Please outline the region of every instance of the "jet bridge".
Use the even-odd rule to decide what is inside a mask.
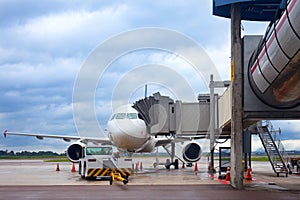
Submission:
[[[252,67],[251,63],[253,62],[253,55],[256,55],[256,49],[259,44],[263,43],[264,39],[262,36],[257,35],[253,35],[249,36],[247,35],[242,39],[243,59],[243,68],[242,72],[243,88],[243,128],[246,128],[260,120],[269,119],[267,120],[278,119],[299,119],[300,111],[299,98],[295,98],[298,103],[290,107],[291,103],[296,101],[287,101],[287,105],[281,102],[277,102],[275,107],[276,98],[274,98],[272,102],[272,95],[268,95],[259,93],[255,88],[253,74],[251,71]],[[230,86],[221,96],[218,101],[218,115],[219,121],[218,126],[223,135],[226,132],[230,132],[231,128],[231,110],[232,106],[231,99],[231,94],[232,90]],[[286,89],[282,90],[282,93],[287,95],[287,98],[299,94],[299,89],[298,84],[283,84],[282,88],[283,87],[295,88],[293,89]],[[294,70],[291,70],[290,74],[299,74],[299,67],[295,67],[294,66]],[[272,88],[272,84],[268,86],[268,90],[276,91]],[[292,79],[288,77],[290,76],[285,76],[287,82]],[[290,96],[289,92],[293,92],[292,91],[296,94]],[[300,52],[299,46],[297,51]],[[260,73],[261,77],[265,77]],[[299,59],[297,62],[299,66]],[[288,107],[283,107],[286,105]],[[259,65],[257,68],[259,69]]]
[[[156,136],[159,135],[170,135],[175,134],[178,136],[183,136],[188,137],[190,136],[202,138],[206,138],[209,129],[210,121],[210,95],[200,95],[198,98],[200,102],[187,102],[177,101],[175,102],[170,98],[166,96],[161,96],[160,93],[156,93],[151,96],[140,100],[134,103],[133,107],[139,112],[139,117],[144,120],[148,128],[149,133]]]

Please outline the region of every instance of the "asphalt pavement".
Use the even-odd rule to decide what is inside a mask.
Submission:
[[[245,181],[243,190],[237,190],[231,187],[228,181],[218,179],[218,174],[207,174],[207,164],[205,160],[200,161],[198,165],[198,170],[196,173],[193,167],[167,170],[163,167],[153,168],[153,159],[149,158],[137,158],[139,163],[143,163],[143,169],[139,167],[133,176],[129,178],[129,183],[125,185],[121,182],[115,182],[111,185],[106,181],[85,180],[76,172],[71,172],[72,167],[72,163],[59,163],[60,170],[56,172],[57,163],[45,162],[41,160],[0,160],[0,199],[104,199],[197,199],[282,199],[300,199],[300,176],[294,175],[277,177],[272,171],[268,162],[253,162],[252,177],[252,181]]]

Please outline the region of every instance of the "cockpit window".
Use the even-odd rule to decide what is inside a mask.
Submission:
[[[126,113],[117,113],[115,117],[115,119],[125,119],[126,117]]]
[[[127,119],[125,118],[130,119],[138,119],[138,117],[137,113],[117,113],[113,115],[110,120],[117,119]]]
[[[116,114],[112,115],[112,116],[110,120],[113,120],[115,118]]]
[[[135,113],[127,113],[127,118],[130,119],[137,119],[137,114]]]

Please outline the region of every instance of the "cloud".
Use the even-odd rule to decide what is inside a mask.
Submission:
[[[25,2],[16,0],[0,2],[1,31],[0,36],[0,90],[1,94],[0,103],[0,127],[26,132],[54,133],[75,134],[76,130],[73,118],[72,92],[77,75],[85,60],[97,45],[122,32],[143,27],[157,27],[178,31],[198,43],[209,56],[214,63],[207,62],[202,55],[193,55],[193,51],[182,44],[176,48],[187,50],[192,57],[205,62],[207,68],[203,68],[200,74],[180,56],[157,50],[146,50],[129,53],[120,57],[112,63],[101,78],[95,91],[84,91],[95,93],[95,108],[98,121],[103,128],[111,112],[113,95],[116,101],[121,102],[127,101],[132,102],[144,96],[142,81],[144,77],[153,76],[171,78],[163,71],[152,72],[148,70],[139,72],[138,77],[134,77],[134,72],[141,66],[153,64],[164,65],[177,74],[191,86],[195,94],[207,92],[207,80],[210,76],[208,69],[214,65],[219,73],[222,80],[230,79],[230,20],[217,17],[212,15],[212,2],[192,0],[187,3],[183,1],[127,1],[121,2],[85,0],[65,1],[51,0],[39,1],[29,0]],[[170,79],[168,83],[158,84],[153,81],[148,87],[148,96],[154,92],[159,91],[167,95],[176,96],[174,91],[184,91],[184,87]],[[12,141],[8,144],[15,148],[28,147],[32,144],[47,149],[57,145],[54,141],[47,145],[50,140],[40,141],[23,138],[16,143]],[[266,23],[243,22],[244,29],[243,34],[264,34]],[[121,90],[119,95],[113,93],[116,87],[126,75],[133,80],[126,83],[133,91],[126,95]],[[295,122],[286,122],[279,125],[281,129],[290,133],[290,138],[296,138],[299,125]],[[133,45],[144,40],[145,35],[139,35],[124,41],[123,47]],[[162,43],[165,47],[174,46],[174,43],[166,43],[168,37],[162,38],[153,37],[149,39],[149,43],[158,44]],[[117,50],[115,46],[108,46],[105,53],[108,55]],[[135,80],[140,80],[139,85],[134,86]]]
[[[66,134],[74,134],[75,132],[72,116],[72,109],[71,104],[67,104],[63,103],[64,104],[55,104],[31,106],[26,108],[21,109],[17,110],[19,111],[2,113],[1,118],[6,120],[0,121],[0,127],[7,129],[11,131],[39,132],[44,133],[59,133],[63,132]]]
[[[220,75],[221,80],[217,80],[215,81],[230,80],[231,72],[231,67],[230,65],[231,61],[230,59],[231,55],[229,46],[229,41],[228,41],[216,46],[209,46],[205,49],[207,53],[210,57],[215,65]]]
[[[66,83],[70,82],[74,80],[80,64],[79,60],[75,58],[56,58],[58,59],[49,60],[49,62],[37,63],[23,61],[25,62],[11,63],[7,63],[0,66],[1,72],[0,70],[0,75],[1,79],[6,83],[0,86],[2,88],[7,87],[11,88],[12,87],[24,88],[41,86],[40,87],[57,85],[61,85],[62,83]]]
[[[288,151],[295,150],[299,150],[300,148],[300,141],[299,139],[297,140],[286,140],[282,141],[283,147],[284,145],[285,150],[290,150]]]
[[[32,63],[16,63],[12,64],[8,63],[0,66],[0,78],[4,84],[0,85],[1,98],[0,101],[0,112],[17,113],[22,111],[28,114],[23,116],[30,116],[36,114],[33,112],[40,112],[37,107],[43,108],[55,104],[71,104],[72,98],[72,90],[79,64],[78,60],[67,58],[63,59],[59,58],[53,60],[47,64],[43,63],[38,64]],[[16,118],[20,118],[17,115]]]
[[[127,7],[120,3],[119,5],[108,7],[103,7],[97,10],[86,10],[83,8],[77,7],[73,9],[62,10],[44,13],[39,13],[39,15],[30,16],[22,20],[22,23],[13,23],[3,28],[0,34],[1,38],[8,38],[8,40],[1,40],[1,46],[18,50],[23,49],[32,51],[36,53],[45,52],[53,56],[75,56],[86,55],[95,45],[105,38],[109,37],[112,33],[116,33],[127,28],[126,22],[121,22]]]
[[[191,64],[186,62],[182,57],[159,50],[144,50],[140,51],[135,51],[121,57],[113,63],[108,68],[100,79],[96,93],[96,101],[102,100],[124,102],[129,102],[131,103],[143,97],[144,93],[144,85],[148,83],[148,93],[149,95],[158,90],[156,86],[160,85],[161,90],[163,90],[167,93],[160,92],[164,95],[170,95],[175,100],[192,101],[196,101],[197,95],[201,92],[208,92],[208,84],[201,73],[198,72]],[[193,91],[193,97],[189,99],[187,95],[177,95],[186,93],[186,88],[182,86],[185,81]],[[122,87],[131,88],[130,91],[124,90],[124,89],[116,91],[116,87]],[[141,90],[134,100],[131,94],[133,94],[138,90]],[[161,66],[154,69],[152,65],[157,65]],[[129,98],[133,99],[130,102]],[[126,84],[123,83],[125,79]]]
[[[281,128],[282,133],[291,131],[294,132],[299,131],[300,129],[300,124],[298,120],[280,120],[276,121],[272,121],[273,124],[275,129]]]

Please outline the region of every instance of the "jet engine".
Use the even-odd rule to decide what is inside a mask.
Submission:
[[[85,146],[85,144],[80,142],[74,142],[76,143],[73,143],[67,148],[67,152],[66,153],[69,160],[74,163],[78,163],[80,158],[82,158],[83,154],[83,149]]]
[[[192,141],[194,142],[190,142],[183,147],[183,159],[188,162],[197,162],[201,157],[202,152],[200,144],[197,144],[199,143]]]

